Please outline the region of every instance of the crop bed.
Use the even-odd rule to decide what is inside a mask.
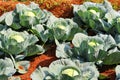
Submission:
[[[120,49],[120,11],[113,9],[117,6],[112,6],[111,3],[105,0],[100,3],[96,3],[92,2],[85,2],[81,0],[54,0],[56,1],[48,0],[43,0],[39,5],[33,2],[16,2],[12,1],[6,2],[0,1],[0,14],[1,12],[0,21],[0,76],[0,80],[114,80],[120,79]],[[55,2],[60,2],[58,3]]]

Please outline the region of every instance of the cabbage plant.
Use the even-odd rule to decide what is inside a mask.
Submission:
[[[1,64],[0,69],[0,80],[21,80],[21,78],[19,77],[15,77],[13,76],[16,72],[20,72],[19,73],[23,74],[27,72],[30,65],[29,61],[17,61],[19,62],[14,61],[13,57],[12,59],[7,57],[3,58],[5,59],[0,59],[0,66]]]
[[[53,15],[51,15],[46,24],[47,25],[44,25],[38,24],[32,27],[31,32],[34,34],[44,42],[50,41],[54,41],[56,38],[58,41],[65,42],[63,41],[68,41],[72,40],[73,36],[77,33],[79,32],[83,32],[83,30],[79,27],[78,27],[77,23],[75,23],[72,19],[68,19],[58,18]]]
[[[74,61],[74,59],[78,59],[82,62],[86,61],[95,62],[98,64],[103,64],[101,63],[109,65],[114,64],[120,63],[119,60],[119,56],[120,52],[118,47],[119,47],[118,43],[117,45],[115,40],[111,35],[99,34],[95,36],[88,36],[82,33],[77,33],[74,37],[72,41],[72,43],[74,47],[70,47],[70,43],[64,43],[62,44],[58,42],[56,50],[56,56],[59,58],[72,58]]]
[[[15,63],[15,67],[17,71],[18,72],[22,74],[27,73],[28,70],[30,66],[30,62],[28,61],[23,60],[25,61],[16,61]]]
[[[99,78],[99,73],[94,64],[94,63],[91,62],[81,63],[80,62],[76,60],[77,61],[72,61],[69,59],[59,59],[61,60],[57,60],[53,62],[49,65],[49,69],[48,67],[42,67],[42,68],[40,67],[33,72],[31,76],[32,80],[38,80],[36,79],[43,80],[97,80],[98,76]]]
[[[44,52],[44,48],[43,50],[42,46],[34,44],[38,41],[38,38],[34,35],[30,34],[27,32],[26,31],[22,32],[17,32],[10,29],[6,29],[8,30],[4,30],[0,32],[0,50],[6,53],[11,55],[15,55],[17,57],[19,55],[23,55],[25,58],[25,56],[29,56]],[[33,47],[35,48],[32,48]]]
[[[0,59],[0,80],[7,80],[9,78],[7,77],[11,77],[14,73],[15,75],[16,69],[14,67],[14,65],[11,59],[6,57],[4,59]]]
[[[113,20],[112,22],[113,28],[111,31],[112,33],[114,30],[114,34],[115,36],[117,32],[119,35],[120,31],[120,26],[119,28],[120,20],[120,12],[118,17],[117,15]]]
[[[94,30],[95,31],[99,31],[97,32],[102,31],[108,32],[112,27],[112,26],[109,22],[110,19],[106,19],[107,15],[106,13],[110,13],[111,11],[112,9],[113,11],[112,5],[106,0],[102,3],[96,3],[90,2],[86,2],[81,5],[73,5],[74,9],[74,12],[73,10],[75,17],[75,21],[78,23],[84,24],[83,25],[86,29],[90,28]],[[111,18],[110,16],[109,18]],[[79,18],[76,18],[77,17]],[[77,21],[78,20],[80,21]]]
[[[55,16],[51,16],[48,21],[47,24],[47,31],[50,33],[48,35],[50,40],[52,40],[56,39],[60,41],[72,40],[73,37],[76,33],[81,32],[82,32],[82,29],[79,27],[78,26],[72,19],[70,19],[56,18]]]
[[[14,10],[10,12],[4,13],[0,18],[0,23],[5,24],[16,30],[23,28],[30,28],[34,25],[39,24],[44,24],[47,20],[49,17],[51,13],[45,10],[41,10],[39,7],[39,5],[32,2],[30,2],[32,3],[27,6],[24,4],[20,4],[20,3],[16,5],[16,6],[15,10]]]

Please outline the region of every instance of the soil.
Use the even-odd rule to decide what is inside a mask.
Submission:
[[[44,2],[42,3],[40,3],[36,0],[37,3],[39,3],[39,5],[41,8],[42,9],[46,9],[51,12],[57,17],[61,17],[65,18],[68,17],[72,17],[73,16],[73,12],[71,11],[73,11],[71,3],[72,4],[79,4],[83,3],[83,0],[44,0]],[[29,4],[31,2],[29,0],[25,2],[11,1],[2,1],[0,0],[0,15],[1,15],[5,12],[7,12],[15,9],[16,4],[19,3]]]
[[[7,2],[0,0],[0,15],[2,15],[4,13],[15,9],[16,4],[17,4],[21,2],[13,1],[7,1]],[[28,4],[30,3],[27,2],[22,2],[20,3]]]
[[[108,78],[105,79],[107,80],[115,80],[116,76],[115,74],[115,70],[114,69],[110,69],[108,70],[107,70],[101,73],[101,75],[102,75]]]
[[[101,67],[97,69],[99,70],[101,75],[105,77],[106,78],[101,80],[115,80],[116,76],[115,71],[115,69],[114,69],[116,65],[104,65]]]

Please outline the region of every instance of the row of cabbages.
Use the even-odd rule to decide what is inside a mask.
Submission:
[[[120,62],[120,26],[120,13],[114,10],[109,2],[105,0],[103,3],[98,3],[86,2],[81,5],[73,5],[73,9],[74,17],[70,19],[71,18],[58,18],[48,11],[44,10],[41,10],[38,5],[32,2],[30,5],[18,4],[16,6],[15,10],[3,14],[0,18],[0,58],[1,56],[0,63],[0,80],[6,80],[10,79],[15,80],[20,80],[20,78],[16,78],[12,76],[17,72],[21,73],[22,74],[26,73],[30,65],[29,61],[25,60],[25,58],[30,56],[43,54],[47,49],[43,48],[46,46],[50,44],[56,44],[56,56],[58,60],[52,62],[49,67],[41,67],[39,66],[31,75],[32,80],[98,80],[99,74],[99,72],[97,68],[98,66],[107,65],[119,64]],[[116,72],[117,78],[115,79],[119,79],[119,66],[116,67],[117,72],[117,74]]]

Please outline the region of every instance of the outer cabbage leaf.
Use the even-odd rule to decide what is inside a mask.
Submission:
[[[30,62],[28,61],[20,61],[15,63],[16,69],[19,71],[16,71],[22,74],[27,73],[28,70],[30,66]]]
[[[118,34],[115,35],[115,40],[119,49],[120,49],[120,35]]]
[[[8,76],[2,75],[1,77],[0,75],[0,80],[8,80]]]
[[[99,78],[99,73],[95,65],[93,64],[95,63],[90,62],[86,62],[81,64],[82,66],[82,71],[81,69],[82,73],[82,80],[90,80],[88,79],[93,80],[97,80],[98,76]]]
[[[56,57],[60,58],[64,58],[69,57],[67,53],[67,52],[70,48],[71,50],[70,43],[63,43],[61,44],[56,40],[55,39],[57,47],[56,50]]]
[[[21,80],[21,78],[17,76],[18,77],[12,76],[7,78],[9,79],[7,80]],[[3,79],[6,80],[8,79]]]
[[[5,18],[8,13],[6,12],[7,13],[2,13],[4,14],[0,16],[0,23],[4,23],[5,22]]]
[[[31,75],[32,80],[38,80],[39,79],[40,80],[44,80],[45,75],[43,71],[42,72],[40,65]]]
[[[22,12],[20,11],[31,9],[24,4],[18,3],[16,6],[15,11],[18,13]]]
[[[13,18],[12,11],[8,13],[5,18],[5,22],[8,26],[12,25],[13,21]]]
[[[114,51],[114,50],[116,47],[116,40],[110,35],[104,34],[106,35],[103,34],[99,34],[98,37],[100,37],[104,42],[104,48],[103,49],[104,51],[108,51],[109,53],[116,52],[117,50]]]
[[[28,5],[31,9],[35,9],[39,8],[39,5],[33,2],[30,2],[32,3]]]
[[[27,46],[29,47],[25,50],[25,54],[28,56],[32,56],[38,54],[36,55],[43,54],[45,52],[44,48],[42,46],[38,45],[30,45],[32,46]]]
[[[117,11],[113,10],[110,11],[105,14],[105,18],[107,19],[108,23],[113,24],[114,19],[118,17],[119,15],[120,17],[120,15]]]
[[[111,4],[108,0],[104,0],[103,4],[104,6],[107,10],[108,11],[114,10],[113,9],[113,8]]]
[[[0,23],[2,24],[6,24],[8,26],[12,27],[14,29],[20,29],[21,27],[22,26],[18,23],[19,21],[18,15],[15,14],[14,11],[10,11],[12,12],[7,12],[3,14],[0,18]]]
[[[6,30],[8,27],[5,25],[0,24],[0,31]]]
[[[6,58],[4,59],[0,59],[0,66],[1,64],[0,69],[0,76],[4,76],[4,75],[9,77],[13,75],[16,71],[16,68],[15,70],[14,65],[11,59],[10,58]]]
[[[117,32],[119,35],[120,31],[120,26],[119,28],[120,22],[120,12],[118,17],[116,14],[116,16],[113,20],[112,22],[113,28],[115,30],[111,30],[111,32],[115,33],[114,34],[115,36]],[[115,32],[113,32],[113,31],[114,31]]]
[[[80,47],[79,43],[80,44],[81,44],[83,40],[87,40],[88,38],[88,36],[82,33],[79,33],[75,34],[75,35],[72,41],[73,45],[77,47]]]
[[[117,65],[115,68],[116,76],[116,80],[120,80],[120,65]]]
[[[103,64],[109,65],[118,64],[120,63],[120,57],[119,59],[120,55],[120,52],[114,52],[114,53],[107,55],[103,60]]]
[[[49,33],[48,30],[45,30],[44,26],[40,24],[33,26],[31,30],[32,33],[34,34],[44,42],[48,42],[47,41],[49,37]]]

